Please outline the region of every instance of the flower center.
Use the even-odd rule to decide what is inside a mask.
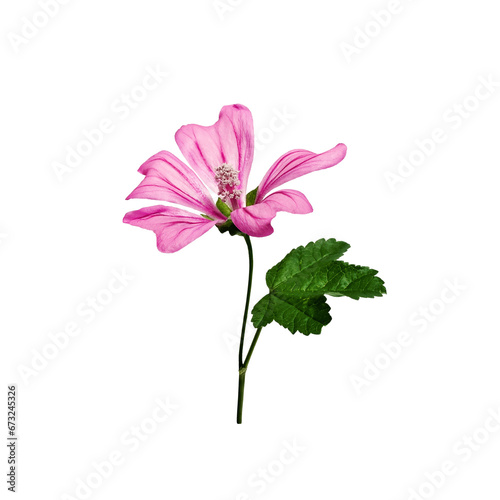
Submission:
[[[240,199],[243,191],[235,188],[240,183],[238,175],[239,171],[229,164],[224,163],[215,169],[215,178],[218,189],[218,195],[222,201],[229,205],[231,201]]]

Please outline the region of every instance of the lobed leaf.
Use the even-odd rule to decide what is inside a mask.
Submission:
[[[325,294],[335,297],[344,296],[354,299],[379,297],[386,293],[383,280],[376,275],[378,271],[362,266],[354,265],[338,260],[349,248],[349,244],[333,239],[321,239],[304,246],[298,247],[286,255],[284,259],[266,273],[266,281],[270,292],[256,304],[252,311],[252,322],[257,329],[275,321],[293,333],[299,331],[307,335],[311,333],[318,334],[331,320]]]
[[[311,242],[307,245],[298,247],[285,256],[284,259],[268,271],[266,275],[266,282],[270,290],[276,289],[283,283],[297,275],[303,272],[307,273],[311,268],[315,269],[319,267],[326,268],[340,257],[350,248],[349,244],[333,239],[321,239],[316,242]]]
[[[323,259],[315,264],[291,274],[286,281],[282,281],[270,291],[306,297],[325,294],[333,296],[346,296],[357,300],[362,297],[371,298],[386,293],[384,283],[380,278],[375,276],[379,272],[367,267],[354,265],[341,261],[327,262]]]
[[[295,297],[291,295],[272,294],[270,293],[261,299],[255,306],[252,311],[252,322],[256,328],[264,327],[274,320],[294,334],[298,331],[306,335],[313,334],[320,334],[322,327],[327,325],[331,321],[331,317],[329,313],[330,307],[326,302],[326,297],[322,296],[316,297]]]

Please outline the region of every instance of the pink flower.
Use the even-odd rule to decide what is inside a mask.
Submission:
[[[125,223],[154,231],[157,237],[157,246],[160,251],[169,253],[178,251],[216,225],[220,227],[230,219],[238,230],[251,236],[262,237],[274,233],[270,222],[280,210],[295,214],[306,214],[314,211],[306,197],[299,191],[288,189],[270,192],[286,182],[311,172],[331,167],[343,160],[346,154],[346,145],[340,144],[320,155],[304,150],[292,150],[277,160],[268,171],[257,189],[253,203],[247,207],[247,184],[254,153],[254,136],[252,115],[244,105],[223,106],[217,122],[213,126],[188,125],[182,126],[175,135],[176,143],[191,167],[188,166],[171,153],[163,151],[153,156],[142,165],[138,171],[146,177],[126,199],[136,198],[158,200],[178,204],[203,213],[199,215],[177,208],[159,205],[127,213],[124,218]],[[214,192],[227,207],[218,203],[225,215],[217,207],[208,189]]]

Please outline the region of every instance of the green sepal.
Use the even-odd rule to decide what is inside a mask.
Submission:
[[[215,225],[222,234],[227,232],[232,236],[238,235],[242,236],[244,235],[234,224],[230,218],[229,218],[222,224]]]
[[[229,206],[219,198],[218,197],[216,204],[216,206],[223,215],[227,217],[230,217],[231,213],[231,210]]]
[[[255,189],[249,192],[246,197],[246,207],[251,206],[255,204],[255,202],[257,195],[258,188],[255,188]]]

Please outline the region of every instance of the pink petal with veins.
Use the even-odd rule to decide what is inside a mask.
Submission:
[[[231,219],[239,230],[251,236],[261,237],[268,236],[273,233],[274,229],[271,225],[271,221],[279,211],[285,211],[294,214],[304,214],[311,213],[313,209],[306,197],[301,192],[293,190],[282,190],[273,193],[257,204],[247,207],[238,209],[232,212]]]
[[[180,149],[190,165],[210,189],[217,193],[218,186],[215,180],[215,170],[223,164],[228,164],[239,172],[239,185],[234,187],[246,193],[247,181],[253,159],[254,149],[254,136],[253,121],[251,113],[245,106],[237,104],[223,107],[220,113],[218,122],[211,126],[189,125],[182,126],[177,132],[175,138]],[[238,204],[242,206],[244,195]]]
[[[343,144],[339,144],[334,148],[321,154],[317,154],[304,150],[294,150],[287,153],[278,159],[267,172],[259,186],[257,194],[257,202],[261,201],[268,193],[277,187],[289,181],[314,171],[329,168],[337,164],[345,158],[347,147]]]
[[[157,246],[160,251],[166,253],[171,253],[176,252],[201,236],[215,225],[217,221],[212,221],[198,215],[177,208],[158,205],[158,206],[149,207],[127,213],[122,222],[135,226],[154,231],[157,237]]]
[[[135,198],[165,201],[182,205],[202,212],[220,221],[226,220],[216,207],[208,190],[192,170],[172,154],[166,151],[162,151],[149,159],[140,167],[139,172],[145,176],[141,183],[126,199],[131,199]]]

